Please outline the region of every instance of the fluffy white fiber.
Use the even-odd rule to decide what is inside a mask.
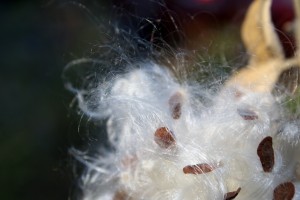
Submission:
[[[292,66],[299,66],[299,56],[297,52],[293,58],[286,59],[283,55],[280,43],[272,25],[270,12],[271,0],[255,0],[250,7],[242,27],[242,37],[247,50],[252,56],[248,65],[232,77],[222,86],[215,90],[181,77],[180,82],[168,68],[148,59],[130,62],[135,53],[119,55],[126,64],[119,67],[131,69],[124,73],[97,80],[97,84],[81,90],[75,90],[80,108],[88,117],[104,120],[111,148],[91,157],[84,153],[73,149],[73,155],[86,166],[79,183],[83,193],[82,200],[250,200],[300,200],[300,181],[299,152],[300,128],[299,121],[289,117],[290,113],[286,110],[282,99],[273,97],[272,90],[281,73]],[[300,20],[300,4],[295,0],[295,6]],[[122,52],[122,45],[117,44],[113,51]],[[106,61],[91,61],[100,66]],[[300,35],[296,36],[298,49],[300,45]],[[182,70],[177,65],[174,69]],[[129,50],[135,47],[129,45]],[[86,63],[90,60],[81,60]]]
[[[300,199],[300,190],[296,174],[297,156],[296,151],[299,132],[296,124],[285,120],[283,110],[271,94],[254,92],[241,88],[225,87],[211,99],[210,105],[201,103],[199,96],[207,94],[205,98],[212,96],[209,91],[204,91],[200,85],[190,85],[186,82],[179,84],[170,72],[166,68],[150,62],[141,64],[139,68],[100,84],[94,94],[92,101],[98,101],[95,116],[99,118],[107,119],[107,130],[109,138],[115,150],[103,157],[95,158],[95,161],[87,161],[87,171],[82,177],[82,187],[84,194],[84,200],[117,200],[124,199],[183,200],[234,199],[262,199],[273,199],[274,189],[282,183],[291,182],[296,189],[293,199]],[[260,142],[269,135],[272,139],[272,148],[274,152],[274,164],[267,173],[257,152]],[[86,101],[81,101],[80,106],[85,109]],[[157,133],[158,129],[162,130],[162,134]],[[231,198],[229,192],[235,192]]]

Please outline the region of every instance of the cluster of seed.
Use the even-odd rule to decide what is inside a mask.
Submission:
[[[257,148],[257,155],[260,160],[262,168],[265,173],[271,173],[274,167],[275,160],[272,137],[271,136],[267,136],[260,142]],[[176,138],[173,132],[167,127],[159,127],[154,134],[154,141],[160,148],[165,149],[170,149],[176,147]],[[182,170],[184,174],[199,175],[209,173],[213,171],[217,168],[222,167],[222,164],[218,163],[199,163],[185,166]],[[295,195],[295,185],[291,182],[285,182],[275,187],[273,194],[273,200],[292,200]],[[182,109],[183,97],[180,92],[177,92],[171,96],[168,102],[169,103],[170,113],[173,119],[177,120],[181,117]],[[257,120],[259,117],[254,111],[250,110],[237,109],[237,113],[245,120]],[[242,189],[241,186],[234,191],[228,192],[224,195],[224,200],[231,200],[236,198]],[[119,200],[130,199],[127,194],[123,191],[117,191],[114,197],[114,200]]]

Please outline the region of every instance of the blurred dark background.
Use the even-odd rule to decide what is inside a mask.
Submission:
[[[69,106],[74,95],[66,90],[62,79],[62,72],[67,63],[88,54],[89,47],[96,42],[98,33],[94,24],[77,2],[51,1],[1,1],[0,6],[0,88],[1,93],[0,104],[1,115],[0,126],[0,199],[12,200],[17,199],[29,200],[36,199],[51,200],[68,199],[72,184],[75,183],[71,166],[73,161],[68,153],[70,147],[85,142],[85,138],[77,131],[79,122],[76,108]],[[80,2],[88,7],[93,8],[104,9],[97,1],[91,2]]]
[[[154,42],[152,33],[158,38],[162,38],[175,47],[184,47],[192,49],[210,44],[225,26],[234,26],[237,31],[249,1],[202,0],[176,1],[153,1],[123,0],[107,1],[103,0],[83,1],[62,1],[48,0],[46,1],[0,1],[0,87],[1,91],[0,106],[0,199],[12,200],[17,199],[30,200],[34,199],[53,200],[68,199],[74,184],[76,184],[76,177],[73,170],[74,160],[68,153],[68,149],[73,146],[78,147],[85,146],[90,143],[91,138],[86,135],[85,124],[78,130],[80,119],[77,108],[71,104],[74,95],[65,89],[62,77],[63,70],[67,63],[75,59],[89,56],[93,48],[101,42],[105,28],[99,31],[99,25],[103,22],[109,24],[110,20],[115,20],[119,26],[150,42]],[[228,41],[240,34],[230,32],[213,43],[218,44],[219,40]],[[277,0],[280,13],[283,8],[290,8],[290,4],[285,6],[278,4],[284,2]],[[144,24],[146,18],[152,20],[151,24]],[[181,19],[175,23],[180,27],[174,26],[174,19]],[[153,24],[158,28],[153,32]],[[234,41],[239,41],[238,36]]]

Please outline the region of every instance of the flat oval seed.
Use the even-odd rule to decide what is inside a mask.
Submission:
[[[235,89],[234,92],[234,96],[236,99],[240,99],[244,94],[240,91],[237,89]]]
[[[271,172],[274,166],[274,152],[272,144],[272,137],[268,136],[263,139],[258,146],[257,151],[257,155],[259,156],[264,172]]]
[[[273,192],[274,198],[274,200],[292,200],[295,194],[295,187],[293,183],[291,182],[286,182],[284,183],[283,183],[279,185],[274,189],[274,194]]]
[[[183,168],[183,172],[186,174],[201,174],[210,172],[214,170],[216,168],[210,165],[205,163],[200,163],[202,164],[190,165],[186,166]]]
[[[177,92],[171,96],[169,100],[169,104],[171,112],[172,118],[175,119],[179,119],[181,115],[182,111],[182,107],[183,97],[181,93]]]
[[[236,191],[229,192],[224,195],[224,200],[231,200],[235,198],[239,193],[241,190],[240,186]]]
[[[173,134],[168,128],[164,127],[161,127],[156,130],[154,139],[157,144],[162,148],[168,148],[175,145],[175,139]]]
[[[125,200],[129,199],[129,197],[127,193],[125,191],[121,190],[117,190],[114,195],[113,200]]]
[[[258,115],[253,111],[245,109],[237,109],[238,114],[245,120],[254,120],[258,119]]]

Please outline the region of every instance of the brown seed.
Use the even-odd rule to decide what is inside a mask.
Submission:
[[[175,139],[173,134],[168,128],[164,127],[161,127],[156,130],[154,139],[157,144],[162,148],[168,148],[175,145]]]
[[[171,112],[172,118],[175,119],[179,119],[181,115],[182,111],[182,107],[183,97],[181,93],[177,92],[171,96],[169,100],[169,104]]]
[[[129,200],[129,197],[127,193],[123,190],[117,190],[114,195],[113,200]]]
[[[186,174],[201,174],[210,172],[214,170],[215,168],[215,167],[206,163],[200,163],[202,164],[190,165],[186,166],[183,168],[183,172]]]
[[[235,89],[234,93],[234,97],[237,99],[240,99],[244,94],[240,91],[236,89]]]
[[[272,144],[272,137],[268,136],[263,139],[258,146],[257,151],[257,155],[259,156],[264,172],[271,172],[274,166],[274,152]]]
[[[238,107],[237,111],[240,116],[245,120],[254,120],[258,119],[258,115],[253,111],[246,109],[239,109]]]
[[[235,198],[239,193],[241,190],[240,186],[236,191],[229,192],[224,195],[224,200],[231,200]]]
[[[122,167],[129,168],[133,166],[135,166],[136,162],[137,164],[137,159],[138,159],[136,155],[128,155],[124,157],[121,161],[121,163]]]
[[[291,182],[286,182],[279,185],[274,189],[274,194],[273,192],[274,197],[273,200],[292,200],[295,194],[295,187],[293,183]]]

